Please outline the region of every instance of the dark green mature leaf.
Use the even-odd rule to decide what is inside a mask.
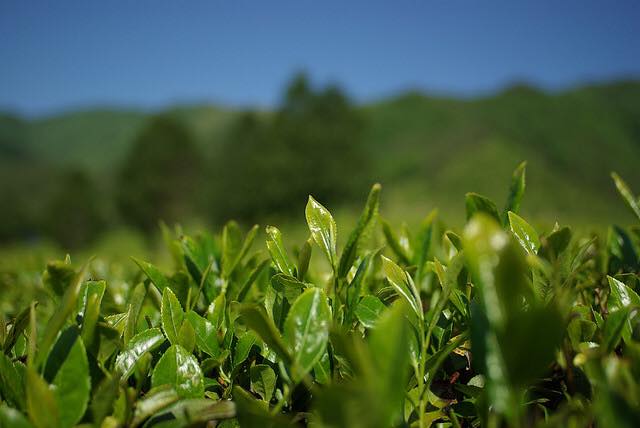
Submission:
[[[125,349],[120,353],[116,359],[115,365],[115,369],[120,373],[122,378],[125,379],[131,374],[136,363],[142,355],[155,349],[165,341],[165,337],[159,328],[152,328],[142,332],[131,338]]]
[[[540,245],[540,241],[537,232],[523,219],[513,212],[509,211],[507,213],[510,229],[519,243],[528,254],[536,254]]]
[[[201,398],[204,394],[204,380],[203,375],[196,358],[180,345],[172,345],[162,356],[154,369],[151,380],[152,382],[152,387],[155,387],[167,384],[171,386],[181,398]]]
[[[306,290],[292,305],[287,316],[284,327],[284,338],[292,350],[293,360],[292,375],[294,379],[299,380],[313,369],[314,365],[320,360],[326,349],[331,321],[331,313],[325,293],[321,289],[313,287]]]
[[[338,274],[338,278],[345,278],[357,257],[358,243],[366,229],[374,222],[378,213],[379,205],[379,196],[381,188],[381,184],[375,183],[370,192],[364,209],[355,228],[350,235],[345,246],[339,261]]]
[[[235,386],[233,389],[233,398],[237,408],[237,415],[241,428],[270,428],[291,427],[290,423],[282,415],[271,415],[268,410],[267,403],[256,399],[242,388]]]
[[[82,417],[87,407],[89,399],[91,387],[89,372],[89,366],[84,345],[76,326],[69,328],[62,333],[53,347],[45,364],[44,375],[45,380],[51,383],[53,392],[59,410],[60,424],[63,428],[75,425]]]
[[[177,298],[170,288],[165,288],[163,292],[161,310],[162,328],[168,340],[173,344],[179,344],[179,331],[184,319],[184,312]]]
[[[74,269],[71,264],[65,261],[54,261],[48,263],[42,278],[44,286],[53,291],[58,296],[63,296],[68,287],[70,286],[76,274]]]
[[[257,333],[266,345],[278,355],[286,364],[290,364],[292,357],[278,330],[271,319],[267,315],[263,309],[256,305],[250,304],[244,304],[240,306],[239,311],[246,325]]]
[[[294,271],[294,267],[290,260],[282,241],[281,232],[275,226],[267,226],[266,229],[267,238],[266,242],[267,248],[274,264],[279,271],[293,277]]]
[[[472,217],[478,213],[483,213],[491,217],[500,223],[501,219],[497,209],[495,203],[489,199],[481,195],[472,192],[465,195],[465,202],[467,221],[469,221]]]
[[[628,186],[620,176],[612,171],[611,176],[615,184],[618,191],[624,200],[627,206],[628,206],[638,219],[640,219],[640,202],[636,198]]]
[[[220,354],[220,350],[217,338],[217,332],[213,324],[193,311],[189,311],[186,315],[186,319],[190,322],[194,329],[197,348],[215,359]]]
[[[356,307],[355,314],[359,322],[364,326],[368,328],[374,327],[379,318],[386,308],[386,306],[376,297],[372,295],[367,295],[362,298]]]
[[[248,331],[243,334],[239,336],[235,348],[233,358],[233,364],[234,368],[237,367],[246,360],[250,352],[252,347],[256,344],[257,340],[256,334],[252,331]]]
[[[262,364],[253,366],[250,369],[251,388],[253,392],[259,395],[264,401],[268,402],[270,401],[276,386],[276,374],[270,366]]]
[[[508,212],[518,213],[525,189],[526,161],[522,161],[514,171],[512,176],[508,198],[503,213],[503,224],[508,224]]]
[[[27,326],[29,321],[29,316],[30,308],[26,306],[16,317],[13,321],[10,329],[8,332],[3,345],[3,350],[5,353],[9,353],[15,344],[19,336],[24,330]]]
[[[311,235],[315,242],[324,252],[333,270],[337,270],[336,261],[336,257],[337,228],[334,220],[329,211],[310,195],[306,206],[305,213],[308,225]]]

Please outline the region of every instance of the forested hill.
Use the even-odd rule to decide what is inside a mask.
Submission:
[[[410,92],[356,108],[363,122],[363,145],[371,162],[369,182],[381,181],[394,208],[418,207],[416,212],[435,206],[459,212],[465,191],[474,190],[502,202],[511,170],[522,160],[528,160],[528,188],[525,212],[548,221],[567,219],[596,223],[602,220],[626,221],[625,212],[619,205],[609,177],[610,171],[616,170],[636,189],[640,187],[640,81],[628,81],[582,87],[550,94],[525,85],[511,87],[492,96],[473,99],[434,97],[418,92]],[[0,171],[2,200],[37,185],[40,175],[32,173],[34,169],[40,171],[72,169],[84,171],[100,185],[109,186],[122,168],[135,140],[152,118],[159,114],[176,119],[185,126],[205,160],[220,156],[218,148],[228,137],[241,112],[210,105],[178,106],[162,113],[110,108],[85,110],[30,120],[5,114],[0,117]],[[256,117],[270,118],[275,113],[262,111]]]

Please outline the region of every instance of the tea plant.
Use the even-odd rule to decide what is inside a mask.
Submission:
[[[558,225],[541,235],[518,212],[525,188],[525,163],[515,170],[505,207],[501,210],[488,198],[472,193],[465,195],[467,223],[461,233],[444,229],[435,211],[429,214],[415,234],[378,220],[380,186],[374,184],[356,226],[339,250],[337,226],[329,211],[311,196],[305,210],[310,238],[292,248],[275,226],[266,226],[266,251],[256,251],[257,225],[244,234],[234,221],[227,224],[218,238],[208,234],[191,237],[163,227],[163,234],[175,266],[170,274],[145,261],[134,259],[139,273],[114,279],[90,261],[78,269],[68,259],[49,263],[42,277],[43,297],[0,325],[0,421],[3,426],[19,427],[222,426],[262,427],[301,426],[369,427],[490,426],[636,426],[640,418],[640,298],[638,294],[640,223],[629,229],[611,226],[605,239],[574,236],[570,228]],[[615,173],[613,179],[624,201],[640,221],[640,201]]]

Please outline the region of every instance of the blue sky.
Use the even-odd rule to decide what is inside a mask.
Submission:
[[[365,102],[411,88],[439,93],[469,96],[487,94],[515,81],[527,81],[553,91],[587,82],[640,77],[640,1],[555,0],[467,1],[446,0],[404,1],[221,1],[105,0],[63,1],[1,0],[0,5],[0,108],[28,115],[50,114],[61,110],[108,105],[157,109],[174,103],[213,102],[236,106],[271,106],[277,103],[283,86],[296,70],[307,70],[316,83],[338,82],[358,101]]]

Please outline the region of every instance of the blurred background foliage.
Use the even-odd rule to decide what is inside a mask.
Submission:
[[[159,221],[217,227],[231,217],[245,223],[301,219],[301,207],[309,194],[348,216],[361,202],[371,182],[384,184],[388,219],[418,221],[430,208],[439,207],[449,222],[463,222],[463,195],[470,190],[503,200],[504,182],[520,160],[528,160],[528,194],[523,207],[524,215],[536,223],[550,225],[556,221],[596,227],[603,223],[628,222],[627,213],[621,209],[608,174],[612,169],[620,173],[635,189],[640,181],[640,81],[627,81],[587,86],[552,93],[517,84],[491,96],[463,99],[436,97],[412,91],[365,105],[355,105],[341,87],[315,87],[303,73],[292,77],[277,108],[270,110],[241,110],[209,105],[182,106],[158,112],[118,110],[81,110],[33,120],[5,114],[0,117],[0,244],[53,240],[66,250],[88,247],[115,230],[134,230],[146,236],[157,235]]]

